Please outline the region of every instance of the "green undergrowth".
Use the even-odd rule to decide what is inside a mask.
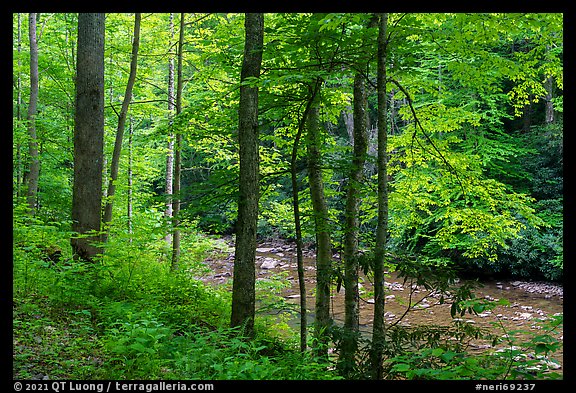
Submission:
[[[189,252],[178,272],[170,272],[169,263],[162,259],[161,243],[134,239],[123,244],[111,241],[103,263],[89,264],[73,261],[69,254],[64,231],[55,225],[47,225],[37,222],[15,228],[13,248],[13,378],[18,379],[331,379],[338,378],[325,364],[309,354],[300,354],[294,341],[281,339],[273,321],[264,316],[258,316],[256,337],[251,340],[243,339],[239,330],[228,328],[230,313],[230,293],[213,288],[193,277],[204,268],[198,262],[209,249],[205,241],[189,242],[185,247]],[[47,257],[46,244],[59,248],[62,252],[56,263]],[[189,260],[195,252],[197,262]]]
[[[143,231],[146,235],[115,236],[109,240],[103,261],[97,264],[72,261],[65,225],[15,214],[13,248],[13,379],[149,379],[273,380],[341,379],[335,364],[339,347],[328,360],[315,357],[313,350],[300,354],[298,332],[287,324],[293,308],[277,295],[288,281],[282,274],[257,281],[258,312],[255,323],[256,336],[248,340],[243,338],[240,329],[229,329],[231,297],[228,285],[215,288],[198,279],[207,269],[202,262],[208,254],[218,253],[218,243],[197,234],[187,232],[183,238],[183,257],[178,271],[171,271],[162,236]],[[463,328],[439,330],[429,325],[416,330],[406,328],[388,329],[389,338],[386,352],[385,379],[546,379],[563,378],[555,370],[553,356],[563,345],[552,335],[563,324],[561,315],[543,322],[537,335],[524,330],[504,332],[507,338],[498,340],[500,351],[475,353],[464,345],[478,334]],[[480,312],[496,305],[484,299],[462,298],[451,317]],[[369,368],[360,352],[353,378],[365,379]]]

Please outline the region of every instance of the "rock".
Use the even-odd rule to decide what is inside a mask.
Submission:
[[[493,347],[489,344],[472,344],[472,349],[481,350],[492,348]]]
[[[402,291],[404,290],[404,286],[401,284],[397,282],[389,282],[391,283],[385,282],[385,287],[394,291]]]
[[[561,365],[551,360],[542,359],[540,362],[549,369],[553,370],[557,370],[561,368]]]
[[[260,265],[261,269],[272,269],[276,267],[279,263],[279,262],[271,258],[266,258],[262,264]]]
[[[267,248],[263,247],[261,248],[256,248],[256,252],[263,253],[269,253],[273,251],[275,249],[273,248]]]

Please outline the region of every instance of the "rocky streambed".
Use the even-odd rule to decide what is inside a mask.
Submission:
[[[503,299],[508,300],[508,305],[501,305],[491,310],[487,310],[476,315],[468,313],[461,318],[464,322],[493,329],[495,334],[506,335],[510,331],[518,329],[537,332],[542,327],[540,322],[563,313],[563,286],[547,282],[535,282],[516,280],[482,281],[479,287],[474,290],[476,297],[496,301]],[[450,301],[440,305],[439,295],[399,278],[396,273],[392,272],[387,275],[385,286],[387,290],[385,319],[390,324],[399,323],[406,326],[431,325],[447,325],[453,322],[450,313]],[[299,292],[295,251],[295,245],[281,242],[259,244],[256,257],[257,281],[284,280],[290,283],[280,293],[288,302],[299,303]],[[214,285],[230,285],[233,271],[234,253],[233,242],[229,239],[222,244],[221,251],[204,260],[210,272],[199,278]],[[369,279],[360,274],[360,330],[367,335],[371,335],[373,312],[372,286]],[[307,249],[304,253],[306,291],[308,308],[313,308],[316,278],[314,250]],[[331,313],[336,323],[342,323],[344,316],[344,289],[332,292]],[[558,365],[551,363],[550,367],[561,371],[563,351],[561,350],[554,355]],[[489,348],[490,344],[483,342],[471,343],[473,349],[483,350]],[[558,340],[563,340],[563,328],[559,327],[553,334]],[[298,324],[299,316],[294,316],[294,325]],[[308,312],[312,322],[314,309]],[[412,305],[407,313],[408,304]]]

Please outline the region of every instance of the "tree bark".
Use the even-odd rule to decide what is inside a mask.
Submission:
[[[39,88],[38,61],[37,27],[36,23],[37,13],[29,13],[29,20],[30,59],[30,97],[27,114],[29,141],[29,160],[30,158],[28,177],[27,202],[30,214],[35,214],[37,207],[37,196],[39,180],[40,166],[36,128],[36,119]]]
[[[293,205],[293,212],[295,228],[297,268],[300,298],[300,351],[305,352],[307,348],[307,309],[306,288],[304,272],[303,253],[303,243],[301,226],[299,202],[297,172],[297,156],[299,141],[301,137],[302,128],[300,127],[294,142],[291,157],[291,164],[290,168],[291,176],[291,182]],[[305,111],[303,116],[307,116]]]
[[[92,243],[100,239],[100,234],[102,194],[102,177],[104,126],[104,55],[105,15],[101,13],[80,13],[78,17],[78,37],[75,116],[74,139],[74,178],[72,204],[72,231],[79,235],[71,238],[71,244],[75,259],[80,258],[87,261],[95,261],[95,257],[102,252],[102,248]]]
[[[173,122],[172,118],[175,107],[174,96],[174,58],[171,53],[168,64],[168,105],[169,127],[169,131],[167,147],[166,165],[165,193],[167,198],[165,212],[165,217],[168,223],[172,220],[173,212],[172,202],[173,188],[174,162],[174,141]],[[171,36],[169,46],[172,47],[172,41],[174,37],[174,14],[170,13],[170,32]],[[166,244],[171,245],[172,243],[172,237],[171,230],[169,230],[165,238]]]
[[[330,314],[331,259],[332,255],[328,209],[324,193],[324,187],[321,168],[321,137],[318,98],[316,97],[310,109],[307,119],[307,140],[308,174],[315,227],[316,239],[316,262],[317,272],[315,313],[316,311],[315,334],[318,341],[315,349],[318,355],[327,356],[328,343],[327,334],[332,322]]]
[[[384,310],[385,304],[384,269],[388,224],[388,202],[387,179],[387,122],[386,79],[387,14],[383,13],[379,15],[377,82],[378,115],[378,156],[377,160],[378,174],[377,196],[378,200],[378,223],[377,227],[374,263],[374,291],[375,297],[372,345],[370,356],[373,379],[382,379],[383,350],[385,345],[385,337]]]
[[[181,233],[178,227],[180,223],[180,216],[181,197],[180,193],[181,189],[181,163],[182,135],[180,131],[175,133],[174,160],[173,194],[172,199],[172,248],[171,271],[175,271],[179,268],[180,254]],[[185,14],[181,12],[180,16],[178,49],[177,54],[177,75],[176,98],[176,114],[180,113],[182,109],[182,103],[183,81],[182,75],[183,61],[183,50],[185,19]]]
[[[240,101],[239,106],[239,129],[238,134],[240,175],[237,230],[236,235],[233,285],[231,327],[244,326],[246,336],[253,336],[255,308],[255,265],[256,235],[258,215],[259,189],[259,140],[258,117],[258,87],[245,84],[247,78],[258,78],[260,74],[263,46],[264,24],[264,15],[260,13],[246,13],[245,18],[245,41],[244,56],[241,73]]]
[[[300,351],[305,352],[307,348],[307,296],[304,271],[303,252],[303,244],[300,214],[298,190],[297,169],[297,159],[299,144],[311,106],[315,99],[321,84],[319,78],[312,91],[300,121],[294,142],[291,154],[291,163],[290,168],[293,205],[293,212],[295,228],[297,266],[300,300]]]
[[[105,208],[103,218],[103,223],[105,231],[103,235],[103,241],[106,242],[109,231],[109,226],[112,220],[113,202],[118,175],[123,136],[124,132],[127,115],[132,95],[132,91],[135,83],[139,45],[141,13],[135,13],[134,32],[129,76],[121,109],[118,118],[118,122],[115,142],[111,164],[110,178],[108,188]]]
[[[549,76],[545,81],[544,86],[546,91],[545,100],[545,124],[549,124],[553,123],[555,118],[554,114],[553,97],[553,77]]]
[[[345,213],[344,240],[344,250],[343,255],[344,267],[345,309],[344,332],[340,360],[342,373],[346,376],[351,373],[355,364],[355,356],[358,346],[359,324],[359,300],[358,277],[359,266],[358,261],[359,207],[359,197],[368,142],[367,123],[367,102],[364,78],[361,74],[357,73],[354,80],[353,143],[354,147],[353,152],[352,165],[347,186]]]
[[[22,39],[21,32],[21,14],[17,12],[17,69],[18,67],[17,77],[16,94],[17,92],[16,111],[16,118],[19,124],[21,120],[22,93],[21,88],[21,74],[20,70],[21,64]],[[23,178],[21,147],[19,139],[16,143],[16,197],[21,197],[21,189]]]
[[[132,236],[133,230],[132,215],[133,217],[133,175],[132,168],[133,142],[132,144],[133,136],[133,120],[131,116],[130,118],[128,134],[128,158],[127,181],[127,228],[129,235],[129,241],[131,244],[133,240]]]

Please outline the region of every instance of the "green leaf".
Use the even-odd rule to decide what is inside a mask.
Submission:
[[[486,305],[485,304],[477,303],[473,305],[473,310],[475,314],[481,313],[486,309]]]
[[[411,366],[409,364],[405,363],[398,363],[400,364],[396,364],[392,367],[392,371],[397,372],[406,372],[410,370],[411,368]]]

